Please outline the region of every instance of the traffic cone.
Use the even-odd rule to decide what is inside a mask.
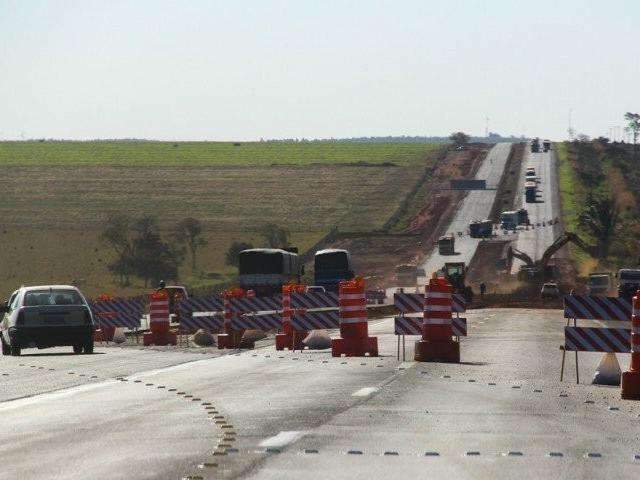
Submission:
[[[621,396],[623,399],[636,400],[640,400],[640,311],[640,291],[638,291],[632,300],[633,309],[632,312],[632,319],[631,342],[630,346],[631,360],[629,370],[622,374],[621,387]]]
[[[614,353],[605,353],[602,357],[600,362],[593,377],[592,384],[599,385],[619,386],[622,372],[616,356]]]

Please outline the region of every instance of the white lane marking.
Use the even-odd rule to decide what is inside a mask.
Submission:
[[[48,392],[18,399],[5,401],[0,403],[0,412],[2,412],[37,404],[43,402],[50,402],[50,401],[71,396],[79,393],[83,393],[99,389],[121,383],[115,380],[108,380],[102,382],[86,384],[51,392]]]
[[[397,368],[399,370],[405,370],[414,367],[417,363],[418,362],[412,361],[407,361],[399,364]]]
[[[378,391],[378,388],[374,387],[365,387],[358,390],[351,395],[354,397],[365,397],[370,395]]]
[[[290,444],[295,442],[300,439],[308,433],[304,431],[282,431],[274,436],[266,439],[260,443],[260,446],[265,447],[272,448],[283,447]]]

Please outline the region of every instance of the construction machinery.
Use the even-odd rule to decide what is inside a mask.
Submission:
[[[587,293],[590,295],[602,295],[606,296],[610,288],[610,279],[611,275],[607,272],[595,272],[590,274],[587,283]]]
[[[631,300],[636,293],[640,288],[640,269],[625,269],[627,268],[619,270],[616,276],[618,280],[618,296]]]
[[[524,208],[522,208],[517,211],[518,215],[518,224],[521,225],[529,225],[529,220],[528,211]]]
[[[535,261],[527,254],[515,248],[511,247],[507,250],[508,264],[511,264],[513,258],[518,258],[525,264],[520,267],[518,274],[518,280],[536,280],[552,278],[554,275],[553,269],[549,264],[551,257],[566,244],[571,242],[592,256],[594,248],[581,240],[575,233],[569,232],[565,232],[554,241],[544,252],[541,259]]]
[[[455,255],[455,237],[453,235],[440,237],[437,242],[438,250],[440,255]]]
[[[471,238],[484,238],[491,237],[493,233],[493,224],[491,220],[487,219],[481,221],[475,220],[469,224],[469,230]]]

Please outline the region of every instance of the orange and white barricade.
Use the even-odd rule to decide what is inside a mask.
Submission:
[[[223,349],[227,348],[232,349],[239,348],[244,333],[244,329],[234,330],[233,319],[239,314],[232,308],[231,299],[234,298],[241,298],[245,296],[244,290],[240,288],[234,288],[223,292],[224,320],[223,326],[224,328],[224,333],[218,335],[217,338],[218,348]]]
[[[149,316],[150,320],[150,331],[143,334],[143,345],[177,345],[177,335],[170,330],[169,297],[167,291],[162,290],[150,294]]]
[[[304,330],[296,330],[292,327],[291,320],[293,315],[298,311],[291,308],[291,293],[304,293],[306,289],[304,285],[287,284],[282,287],[282,310],[281,314],[282,324],[282,332],[276,335],[276,350],[282,350],[286,349],[293,350],[297,349],[301,350],[305,347],[302,342],[306,336],[308,332]]]
[[[356,279],[340,282],[339,289],[340,338],[332,339],[332,356],[336,357],[343,356],[378,356],[377,337],[368,337],[367,308],[364,278],[356,278]]]
[[[623,399],[640,400],[640,292],[639,290],[633,298],[632,326],[630,347],[631,357],[630,367],[628,371],[622,373],[621,388],[621,395]]]

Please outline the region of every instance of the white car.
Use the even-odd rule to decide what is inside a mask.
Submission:
[[[549,282],[551,283],[544,283],[541,289],[541,298],[560,298],[560,290],[557,284]]]
[[[19,356],[23,348],[47,348],[57,346],[72,346],[74,353],[93,353],[94,345],[93,336],[95,328],[92,314],[86,299],[76,287],[65,285],[49,285],[43,286],[22,287],[14,292],[8,301],[0,307],[0,311],[3,316],[0,326],[0,337],[3,355]]]

